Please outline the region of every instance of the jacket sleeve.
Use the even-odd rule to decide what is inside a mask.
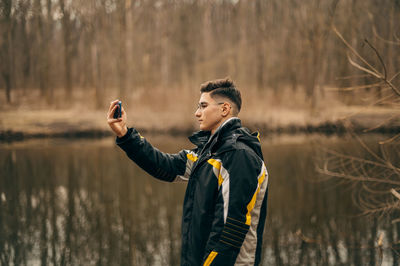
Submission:
[[[234,265],[238,257],[241,248],[248,234],[252,237],[257,234],[254,230],[255,226],[250,229],[251,224],[257,224],[261,206],[267,187],[267,174],[265,166],[262,160],[253,153],[245,150],[237,150],[221,163],[218,174],[219,188],[217,200],[215,208],[214,220],[209,238],[207,243],[205,255],[203,259],[203,265]],[[255,250],[257,241],[250,244],[249,250]],[[222,223],[221,215],[223,215],[223,225]],[[249,233],[249,229],[254,231]]]
[[[133,128],[129,128],[127,134],[120,138],[117,137],[116,142],[119,147],[124,150],[128,157],[144,170],[151,175],[158,179],[170,182],[182,180],[186,181],[188,179],[195,156],[194,152],[187,150],[183,150],[176,154],[163,153],[153,146]]]

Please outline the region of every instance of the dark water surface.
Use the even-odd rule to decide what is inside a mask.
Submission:
[[[169,184],[153,179],[131,162],[115,144],[113,138],[99,140],[38,140],[9,144],[0,144],[0,265],[179,265],[181,209],[186,183]],[[315,163],[319,156],[320,146],[350,148],[357,146],[349,140],[333,137],[311,136],[281,137],[262,138],[264,155],[269,173],[270,190],[267,222],[264,236],[263,265],[379,265],[382,257],[384,265],[398,264],[398,254],[392,241],[399,233],[399,223],[392,223],[392,217],[369,218],[357,216],[360,212],[352,202],[352,193],[348,187],[339,185],[334,181],[316,182]],[[149,140],[162,151],[173,152],[192,147],[185,137],[149,136]],[[382,253],[378,247],[378,238],[383,241]]]

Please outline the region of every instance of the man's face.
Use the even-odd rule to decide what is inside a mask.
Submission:
[[[207,131],[211,131],[213,134],[220,125],[224,118],[222,106],[224,102],[222,101],[218,101],[214,99],[210,96],[210,93],[205,92],[201,94],[199,102],[198,108],[195,113],[195,115],[199,122],[200,130]]]

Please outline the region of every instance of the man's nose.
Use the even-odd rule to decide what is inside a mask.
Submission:
[[[199,108],[198,108],[195,113],[196,118],[197,117],[200,117],[201,116],[201,112]]]

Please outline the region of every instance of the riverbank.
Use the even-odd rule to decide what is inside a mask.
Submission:
[[[241,116],[244,125],[254,131],[258,130],[263,135],[274,133],[286,133],[290,134],[305,133],[341,134],[346,132],[346,128],[350,126],[353,131],[360,133],[382,133],[395,134],[400,132],[400,111],[391,109],[381,108],[342,107],[330,110],[316,111],[312,112],[305,110],[276,109],[261,113],[254,113],[244,112]],[[106,122],[106,115],[104,111],[83,110],[75,108],[74,110],[26,110],[20,109],[13,111],[0,110],[0,141],[15,141],[33,138],[49,138],[53,137],[74,138],[98,138],[112,135]],[[143,133],[178,135],[188,135],[198,128],[192,113],[179,115],[175,112],[153,111],[149,108],[141,113],[128,113],[128,120],[129,126],[134,126]]]

